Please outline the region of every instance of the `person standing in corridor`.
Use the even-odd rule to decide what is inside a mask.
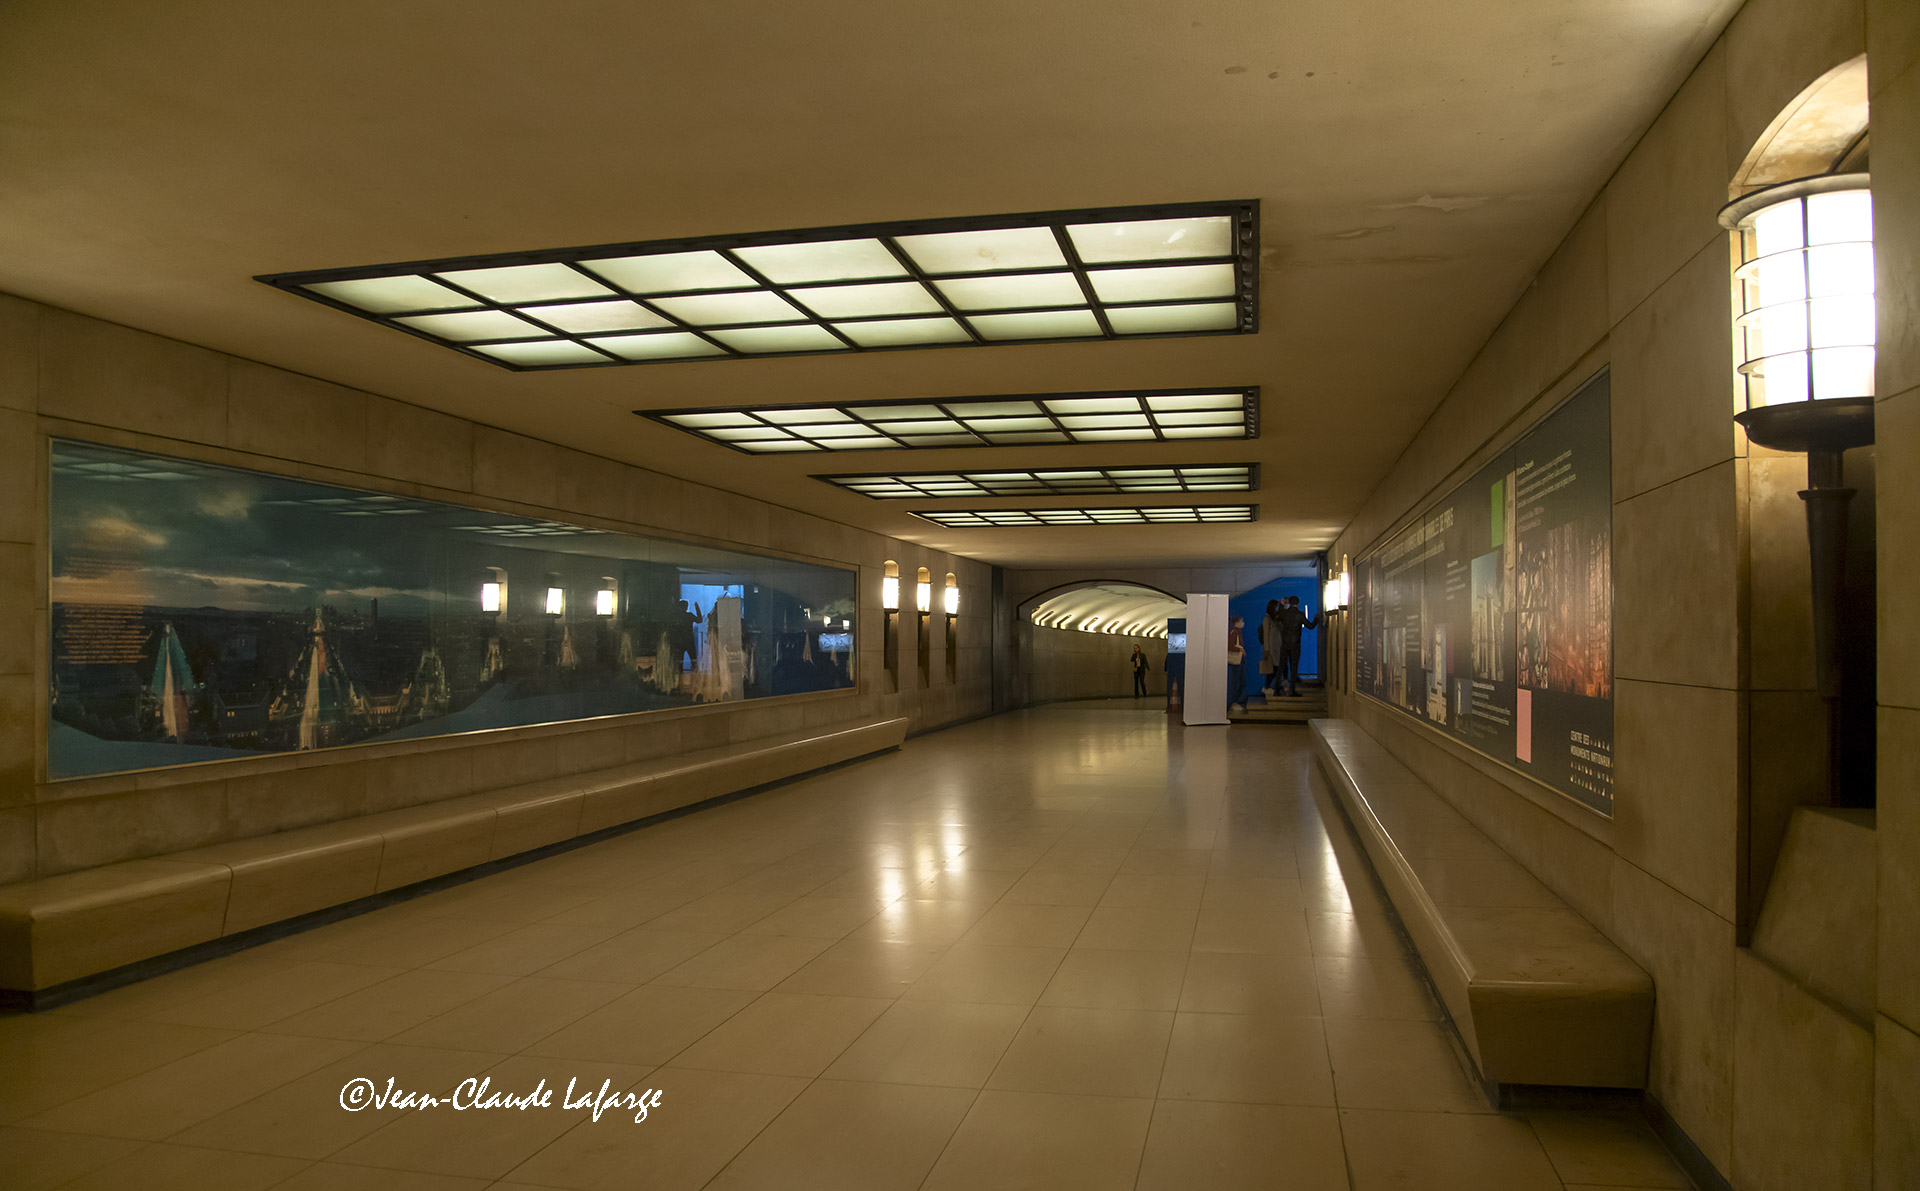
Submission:
[[[1278,662],[1281,654],[1281,628],[1280,617],[1281,601],[1276,599],[1268,602],[1264,616],[1257,630],[1259,642],[1262,648],[1260,666],[1263,699],[1269,692],[1277,694],[1281,680]]]
[[[1300,607],[1299,597],[1288,596],[1279,613],[1280,657],[1275,673],[1275,690],[1277,695],[1282,678],[1286,681],[1289,697],[1297,697],[1301,651],[1301,635],[1303,629],[1317,627],[1318,618],[1307,616]]]
[[[1244,687],[1244,661],[1245,653],[1243,633],[1244,621],[1242,617],[1233,617],[1230,622],[1227,644],[1227,701],[1229,714],[1236,704],[1245,710],[1246,693]]]
[[[1130,661],[1134,690],[1134,697],[1138,698],[1146,696],[1146,678],[1148,667],[1148,662],[1139,645],[1133,645]]]

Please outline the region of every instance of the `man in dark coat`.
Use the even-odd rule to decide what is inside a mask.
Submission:
[[[1288,596],[1279,612],[1280,640],[1280,652],[1275,671],[1275,686],[1276,694],[1283,677],[1287,684],[1289,696],[1298,696],[1298,687],[1302,629],[1317,627],[1318,618],[1308,617],[1300,607],[1298,597]]]

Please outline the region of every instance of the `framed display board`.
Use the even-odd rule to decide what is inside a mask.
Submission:
[[[1604,371],[1457,489],[1354,564],[1355,689],[1609,817],[1613,809],[1613,748],[1610,405],[1608,377]]]

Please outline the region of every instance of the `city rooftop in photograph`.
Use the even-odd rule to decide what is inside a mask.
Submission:
[[[1194,439],[1250,439],[1258,436],[1258,388],[1244,388],[1036,394],[819,406],[706,407],[695,409],[635,410],[637,414],[749,453],[1124,442],[1179,441]]]
[[[1096,507],[1025,509],[913,510],[914,515],[949,528],[1123,525],[1242,523],[1257,520],[1257,505],[1219,505],[1215,506],[1153,506],[1136,508]]]
[[[990,497],[1222,491],[1245,492],[1258,490],[1258,463],[1235,463],[1183,466],[945,472],[908,472],[813,476],[818,479],[876,499]]]
[[[513,370],[943,346],[1244,333],[1256,331],[1257,203],[1249,200],[946,219],[527,251],[483,256],[262,275],[256,280]]]

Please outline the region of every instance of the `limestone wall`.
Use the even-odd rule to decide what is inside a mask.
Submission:
[[[1920,20],[1895,1],[1750,0],[1631,151],[1334,546],[1332,557],[1358,556],[1473,471],[1604,365],[1612,373],[1616,818],[1609,822],[1369,701],[1336,691],[1335,712],[1358,720],[1655,976],[1658,998],[1650,1093],[1706,1157],[1739,1188],[1801,1187],[1810,1161],[1830,1186],[1883,1185],[1920,1185],[1920,963],[1910,942],[1920,930],[1920,620],[1913,594],[1920,571],[1920,329],[1920,70],[1914,67]],[[1879,438],[1873,457],[1849,461],[1850,475],[1877,484],[1880,645],[1879,1016],[1862,1022],[1819,999],[1743,947],[1793,806],[1820,798],[1820,716],[1812,685],[1803,512],[1804,458],[1748,447],[1733,420],[1729,238],[1714,222],[1736,168],[1776,114],[1811,82],[1868,50],[1880,305]],[[1342,626],[1337,672],[1351,682],[1351,626]]]
[[[1031,644],[1024,656],[1027,662],[1028,702],[1039,703],[1071,699],[1132,697],[1133,688],[1130,661],[1133,646],[1139,645],[1148,659],[1148,698],[1141,705],[1159,707],[1166,693],[1164,665],[1166,643],[1163,639],[1093,633],[1028,625]]]

